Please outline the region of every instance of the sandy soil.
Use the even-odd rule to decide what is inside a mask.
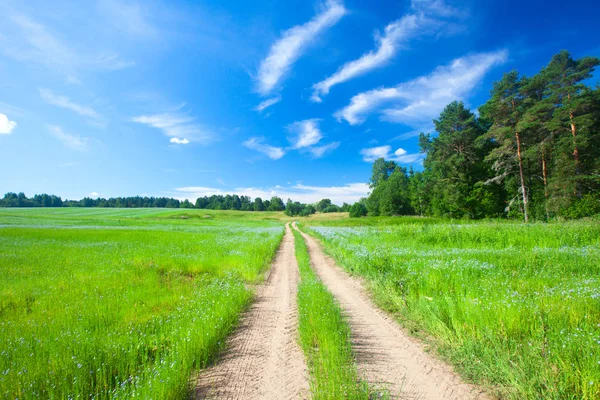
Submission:
[[[296,297],[299,273],[294,250],[294,238],[288,225],[281,245],[266,282],[258,288],[255,302],[243,316],[239,327],[229,340],[227,349],[217,364],[201,372],[195,384],[194,398],[201,399],[307,399],[310,393],[305,359],[297,341],[297,308]]]
[[[387,389],[393,398],[438,400],[443,399],[489,399],[481,390],[464,382],[454,373],[450,367],[425,352],[422,345],[403,331],[395,321],[373,304],[360,281],[352,277],[336,265],[333,259],[325,255],[317,241],[308,235],[302,234],[306,241],[314,270],[330,291],[338,300],[349,320],[353,337],[353,346],[359,371],[366,380],[377,387]]]

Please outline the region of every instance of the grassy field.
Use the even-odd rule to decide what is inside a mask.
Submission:
[[[298,290],[299,326],[300,342],[307,359],[311,378],[311,391],[314,399],[369,399],[369,389],[366,383],[359,380],[357,371],[352,352],[351,337],[349,325],[342,316],[341,310],[337,302],[312,270],[306,245],[300,233],[294,230],[296,256],[300,270],[301,280]]]
[[[186,396],[188,382],[194,370],[203,366],[214,356],[235,324],[240,313],[252,300],[251,282],[259,282],[284,233],[278,215],[246,213],[143,209],[0,209],[0,397],[25,399],[36,398],[181,398]]]
[[[322,221],[305,229],[323,241],[328,252],[347,270],[366,278],[375,299],[383,307],[393,312],[407,327],[430,343],[465,376],[490,388],[500,399],[600,399],[600,224],[594,221],[550,224],[525,224],[489,222],[459,224],[415,218],[395,218],[390,224],[379,218]]]

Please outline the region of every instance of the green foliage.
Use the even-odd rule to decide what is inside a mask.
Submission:
[[[406,168],[398,166],[393,162],[384,163],[382,157],[374,162],[373,172],[375,176],[377,166],[384,164],[389,168],[393,167],[392,172],[387,175],[381,175],[378,180],[377,183],[366,202],[369,215],[375,216],[380,215],[405,215],[413,213],[413,209],[410,203],[409,184],[408,172]]]
[[[315,207],[317,212],[324,212],[324,210],[332,205],[332,203],[330,199],[322,199],[317,203]]]
[[[304,239],[298,231],[294,230],[296,256],[301,276],[301,281],[298,287],[299,330],[301,346],[306,356],[310,373],[312,398],[317,399],[370,399],[368,385],[359,378],[352,353],[351,334],[349,326],[342,314],[339,304],[314,273],[310,264],[310,259]]]
[[[591,77],[600,60],[594,57],[584,57],[575,61],[567,51],[561,51],[537,74],[531,77],[523,77],[516,70],[505,74],[500,81],[494,83],[489,100],[479,108],[479,118],[458,101],[451,102],[434,121],[436,135],[421,134],[419,138],[420,149],[425,156],[422,171],[399,171],[395,162],[378,159],[373,164],[370,186],[372,190],[366,203],[370,215],[416,215],[476,219],[502,216],[514,219],[549,220],[556,217],[572,218],[576,215],[589,215],[594,209],[587,196],[600,193],[600,89],[587,86],[584,82]]]
[[[421,333],[468,379],[485,386],[499,399],[579,399],[590,400],[600,398],[600,364],[598,354],[598,342],[600,335],[600,224],[584,221],[527,225],[507,222],[463,223],[438,222],[425,218],[361,218],[360,224],[377,224],[371,227],[335,227],[336,221],[328,221],[329,227],[312,226],[309,230],[322,240],[328,253],[349,272],[363,276],[370,284],[371,293],[380,306],[391,311],[413,332]],[[357,220],[347,219],[337,224],[350,225]],[[385,225],[391,221],[398,225]]]
[[[358,203],[353,204],[350,209],[350,217],[353,218],[359,218],[367,215],[368,211],[366,206],[362,203],[360,202],[356,202]]]
[[[566,218],[575,219],[596,216],[600,216],[600,194],[587,194],[580,199],[576,201],[566,210],[562,213]]]
[[[51,209],[25,210],[7,209],[0,212],[0,321],[0,341],[7,352],[0,359],[0,398],[140,398],[169,399],[186,397],[191,374],[212,360],[237,322],[240,313],[253,298],[249,283],[258,281],[275,253],[282,236],[281,225],[250,220],[237,212],[237,219],[179,218],[187,214],[172,210],[142,209]]]
[[[290,199],[288,199],[284,213],[288,216],[303,216],[305,217],[316,213],[316,208],[311,204],[306,205],[298,202],[294,202]]]

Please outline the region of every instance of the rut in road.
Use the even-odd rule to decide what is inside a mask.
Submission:
[[[251,307],[241,318],[241,324],[229,340],[227,348],[219,363],[201,372],[195,384],[193,395],[197,399],[303,399],[309,396],[308,374],[303,354],[297,342],[297,325],[298,321],[296,296],[299,279],[299,272],[294,249],[294,238],[288,223],[280,248],[265,283],[258,288],[255,301]]]
[[[359,372],[374,387],[388,390],[392,398],[433,400],[448,399],[489,399],[480,389],[466,383],[445,364],[426,353],[421,345],[407,335],[394,320],[373,304],[359,280],[353,278],[335,264],[334,260],[324,254],[318,242],[312,237],[301,232],[306,242],[313,267],[316,273],[332,294],[336,297],[348,319],[352,332],[352,342]]]

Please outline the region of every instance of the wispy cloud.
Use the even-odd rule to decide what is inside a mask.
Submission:
[[[423,76],[391,88],[381,88],[361,93],[353,97],[349,105],[334,114],[338,120],[345,120],[352,125],[361,124],[366,118],[368,114],[377,110],[383,105],[392,103],[390,107],[382,111],[384,120],[412,125],[422,125],[438,115],[447,104],[455,100],[464,100],[492,67],[504,63],[507,58],[507,50],[475,54],[453,60],[449,65],[437,67],[430,75]]]
[[[5,134],[7,135],[12,133],[15,128],[16,128],[17,124],[15,121],[11,121],[8,117],[7,115],[3,114],[0,113],[0,134]]]
[[[62,128],[58,126],[54,125],[49,125],[48,127],[50,134],[63,143],[67,147],[79,151],[83,151],[88,149],[89,138],[83,138],[80,136],[71,134],[64,132]]]
[[[281,95],[280,97],[279,95],[274,97],[266,99],[267,100],[262,101],[259,105],[254,108],[255,111],[261,112],[267,108],[281,101]]]
[[[302,25],[295,26],[285,31],[280,38],[273,44],[267,57],[262,62],[259,69],[257,79],[257,89],[260,94],[266,95],[272,92],[279,84],[290,68],[297,60],[316,37],[328,28],[336,24],[346,12],[344,5],[340,0],[327,0],[321,12],[308,22]]]
[[[399,148],[393,153],[391,153],[392,148],[388,145],[362,149],[360,153],[363,157],[363,161],[368,162],[374,162],[376,159],[381,158],[394,161],[401,164],[409,164],[422,162],[424,155],[420,153],[408,153],[404,148]]]
[[[39,89],[39,92],[42,99],[49,104],[64,108],[73,111],[82,116],[91,118],[97,121],[103,120],[100,114],[90,107],[81,105],[73,102],[67,97],[54,94],[52,91],[45,89]]]
[[[331,143],[326,145],[314,147],[309,148],[308,150],[312,155],[315,158],[320,158],[324,156],[326,154],[338,148],[340,144],[340,142],[333,142]]]
[[[266,144],[264,144],[264,138],[260,137],[253,137],[244,142],[242,145],[250,149],[257,151],[266,155],[270,158],[276,160],[282,158],[286,153],[284,149],[280,147],[277,147]]]
[[[169,194],[182,199],[188,199],[194,201],[199,197],[214,195],[236,194],[249,196],[252,198],[260,197],[263,199],[268,199],[274,196],[278,196],[285,201],[289,198],[295,201],[299,201],[303,203],[314,203],[322,199],[327,198],[331,199],[333,203],[340,205],[345,202],[348,203],[353,203],[368,195],[370,189],[367,183],[351,183],[340,186],[312,186],[299,183],[295,185],[278,186],[264,188],[258,187],[240,187],[227,190],[216,188],[198,186],[194,186],[177,188],[174,192]]]
[[[82,83],[77,76],[82,69],[111,71],[128,68],[136,64],[132,61],[124,60],[117,54],[112,52],[102,53],[81,53],[74,51],[70,45],[57,34],[41,23],[29,16],[21,13],[15,13],[6,8],[2,27],[6,35],[0,35],[0,50],[7,56],[21,62],[41,64],[49,68],[64,74],[67,80],[74,83]]]
[[[377,49],[369,52],[365,54],[358,59],[348,62],[340,67],[338,71],[324,80],[313,85],[313,92],[311,100],[315,102],[321,102],[323,96],[328,94],[331,88],[336,85],[347,81],[364,74],[372,70],[383,66],[397,53],[399,45],[419,33],[422,25],[424,25],[425,18],[414,15],[407,15],[399,20],[392,22],[385,28],[385,32],[382,36],[376,35],[377,45]]]
[[[307,119],[309,120],[298,121],[288,125],[287,129],[292,134],[287,138],[291,145],[290,149],[294,150],[298,150],[302,152],[311,154],[313,158],[320,158],[338,148],[341,142],[334,142],[320,146],[315,146],[320,142],[324,135],[319,128],[320,119]]]
[[[141,4],[133,1],[111,0],[100,0],[98,4],[101,11],[106,14],[113,27],[130,35],[145,37],[152,37],[157,34],[157,30],[151,23],[147,14],[148,4]]]
[[[161,113],[163,114],[143,115],[135,117],[131,121],[162,130],[165,135],[171,138],[170,142],[176,144],[186,144],[193,142],[203,144],[207,144],[215,138],[212,132],[195,122],[196,118],[180,113]]]
[[[314,146],[322,139],[323,135],[318,126],[319,119],[308,119],[310,120],[297,121],[288,126],[288,130],[293,136],[289,137],[288,139],[292,145],[291,149],[299,149]]]
[[[383,34],[375,33],[377,48],[363,55],[357,59],[346,63],[339,68],[337,72],[320,82],[313,85],[313,93],[310,99],[314,102],[321,102],[323,96],[327,95],[332,87],[367,73],[375,69],[382,67],[388,63],[409,40],[419,37],[439,33],[447,23],[443,18],[459,15],[459,11],[449,7],[441,1],[413,1],[411,11],[401,18],[388,24],[385,28]]]

